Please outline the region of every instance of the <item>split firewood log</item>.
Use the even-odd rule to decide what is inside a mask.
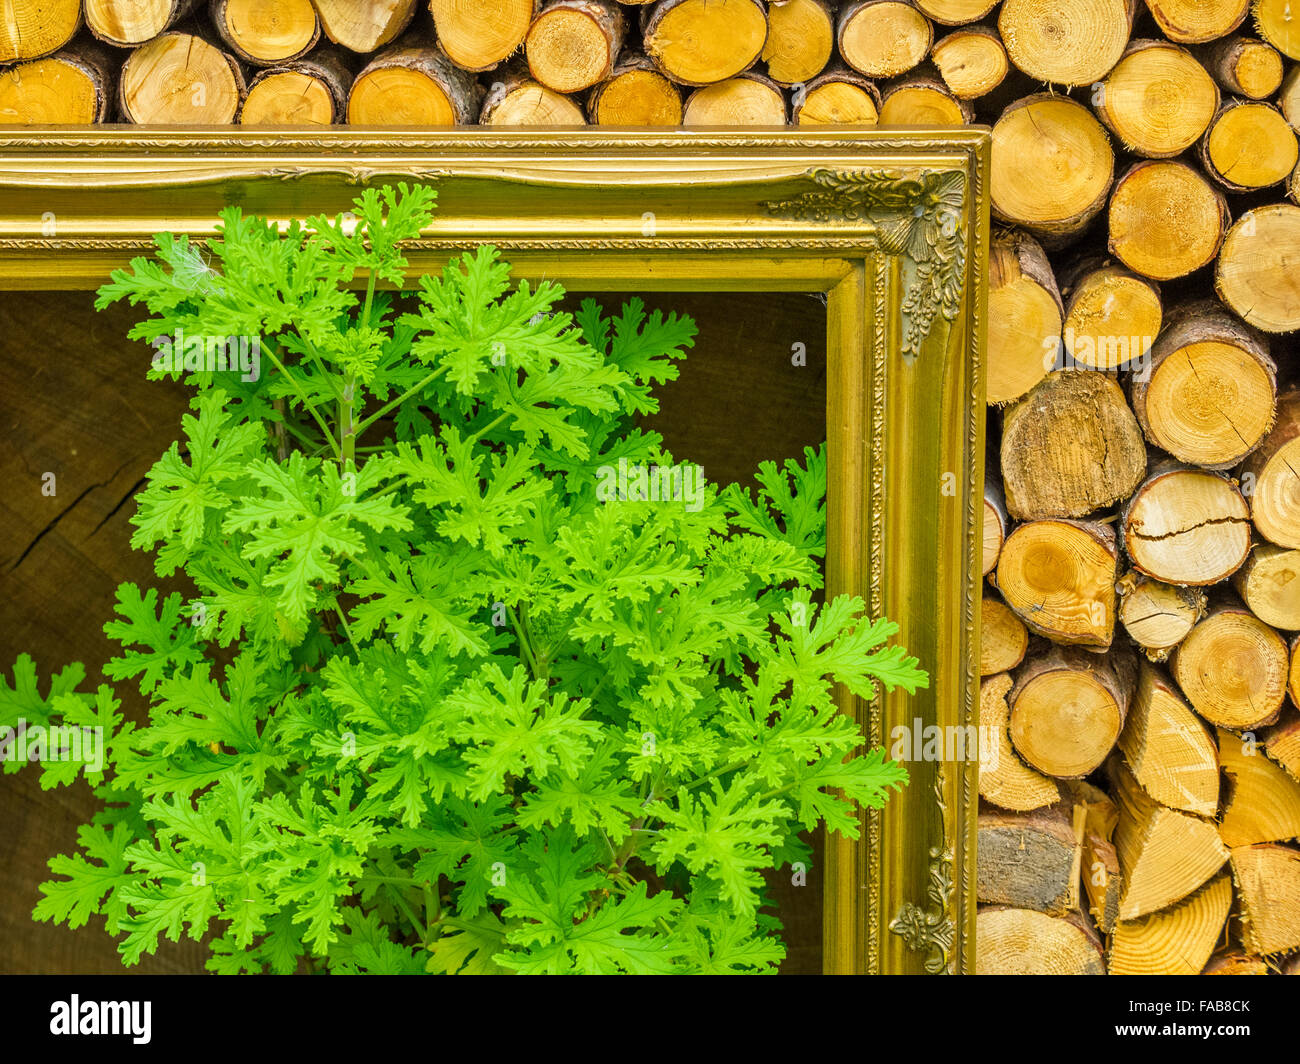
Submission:
[[[1120,920],[1129,921],[1170,907],[1196,891],[1222,868],[1229,855],[1212,821],[1159,804],[1146,793],[1117,754],[1107,764],[1107,773],[1120,811],[1114,839],[1124,877],[1124,891],[1120,903]]]
[[[1262,958],[1253,957],[1238,949],[1230,949],[1214,955],[1202,971],[1202,975],[1269,975],[1268,966]]]
[[[1033,910],[989,906],[981,908],[976,917],[976,935],[979,946],[976,955],[976,973],[983,975],[1099,975],[1106,973],[1101,942],[1085,918],[1077,914],[1055,917]]]
[[[1006,511],[1001,481],[991,460],[986,468],[984,484],[983,526],[982,537],[982,575],[987,576],[995,570],[1002,547],[1010,528],[1010,522]]]
[[[1265,843],[1236,849],[1231,852],[1231,866],[1241,908],[1240,920],[1242,940],[1249,953],[1263,956],[1300,949],[1300,848],[1274,843]]]
[[[1108,952],[1108,970],[1110,975],[1196,975],[1202,971],[1223,934],[1231,906],[1233,893],[1230,876],[1223,874],[1216,877],[1182,901],[1168,908],[1135,920],[1117,922],[1110,938]]]
[[[1009,710],[1007,696],[1012,686],[1011,676],[1004,673],[983,678],[980,689],[980,732],[986,743],[992,738],[994,748],[981,758],[978,787],[980,798],[1003,809],[1014,811],[1028,811],[1054,804],[1061,799],[1061,791],[1057,782],[1025,765],[1014,751],[1009,734]]]
[[[1220,759],[1226,782],[1223,808],[1219,818],[1220,837],[1230,849],[1262,843],[1288,840],[1300,837],[1300,783],[1265,755],[1254,740],[1245,740],[1236,734],[1218,729]]]
[[[1164,805],[1206,817],[1214,817],[1218,811],[1220,784],[1220,765],[1216,743],[1209,730],[1192,711],[1167,675],[1145,662],[1140,668],[1138,682],[1126,723],[1118,744],[1135,779],[1152,798]]]

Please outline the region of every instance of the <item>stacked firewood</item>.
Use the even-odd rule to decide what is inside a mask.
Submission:
[[[997,739],[981,771],[978,955],[982,971],[1247,973],[1300,968],[1300,381],[1289,335],[1300,327],[1300,25],[1287,0],[806,0],[664,0],[641,4],[567,0],[3,0],[0,22],[0,123],[294,124],[631,126],[986,123],[994,129],[988,379],[991,448],[986,493],[981,721]]]

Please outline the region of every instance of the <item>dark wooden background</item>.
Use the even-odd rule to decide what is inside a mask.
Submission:
[[[150,348],[124,339],[138,312],[118,307],[96,315],[90,293],[26,293],[0,292],[0,655],[0,667],[8,678],[15,656],[24,651],[35,657],[43,689],[50,673],[73,661],[85,662],[92,683],[115,648],[103,634],[119,582],[157,585],[150,554],[129,550],[133,496],[151,465],[177,436],[187,397],[181,385],[145,380]],[[679,380],[661,389],[662,411],[653,421],[678,461],[698,461],[712,482],[749,482],[759,460],[801,456],[802,448],[825,439],[825,306],[808,294],[655,294],[646,303],[694,316],[701,332]],[[87,820],[95,805],[85,784],[42,792],[35,770],[0,777],[0,973],[112,973],[124,971],[98,917],[79,931],[34,922],[30,917],[51,856],[74,850],[77,826]],[[773,879],[789,948],[786,972],[820,972],[821,877],[820,845],[805,887],[790,886],[788,873]],[[178,946],[167,942],[131,972],[166,974],[202,972],[204,947],[184,938]],[[118,684],[127,711],[141,717],[145,707],[132,685]],[[54,497],[41,495],[43,473],[57,477]],[[806,345],[807,366],[791,364],[795,344]],[[622,301],[622,295],[600,295],[607,307]]]

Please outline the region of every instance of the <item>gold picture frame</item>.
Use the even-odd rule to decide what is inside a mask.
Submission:
[[[148,250],[160,229],[210,237],[219,210],[231,203],[273,219],[345,211],[359,184],[405,180],[437,183],[440,198],[435,222],[408,253],[413,273],[439,268],[451,252],[486,242],[500,246],[521,276],[553,278],[572,290],[765,290],[822,292],[827,301],[828,591],[855,593],[901,625],[900,638],[932,677],[927,691],[881,695],[867,705],[842,692],[841,708],[863,720],[873,745],[890,747],[900,728],[972,729],[978,722],[978,637],[988,246],[988,132],[977,129],[929,130],[543,131],[298,130],[276,133],[211,129],[28,128],[0,136],[0,291],[94,288],[127,259]],[[966,972],[974,969],[976,758],[908,761],[911,783],[866,821],[860,842],[830,837],[825,853],[824,964],[826,972]]]

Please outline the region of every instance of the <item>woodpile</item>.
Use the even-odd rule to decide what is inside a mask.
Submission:
[[[1300,62],[1300,30],[1284,4],[1261,0],[1081,0],[1004,0],[997,18],[998,38],[1018,73],[974,106],[994,130],[990,282],[989,473],[985,491],[980,715],[988,743],[980,785],[978,963],[982,971],[1255,974],[1300,969],[1300,410],[1300,379],[1291,334],[1300,328]]]
[[[983,768],[978,964],[985,971],[1249,973],[1297,968],[1300,945],[1300,384],[1291,335],[1300,329],[1300,19],[1280,0],[551,0],[7,0],[0,23],[0,123],[49,123],[634,126],[984,123],[993,129],[989,328],[990,455],[985,489],[980,717],[997,750]]]

